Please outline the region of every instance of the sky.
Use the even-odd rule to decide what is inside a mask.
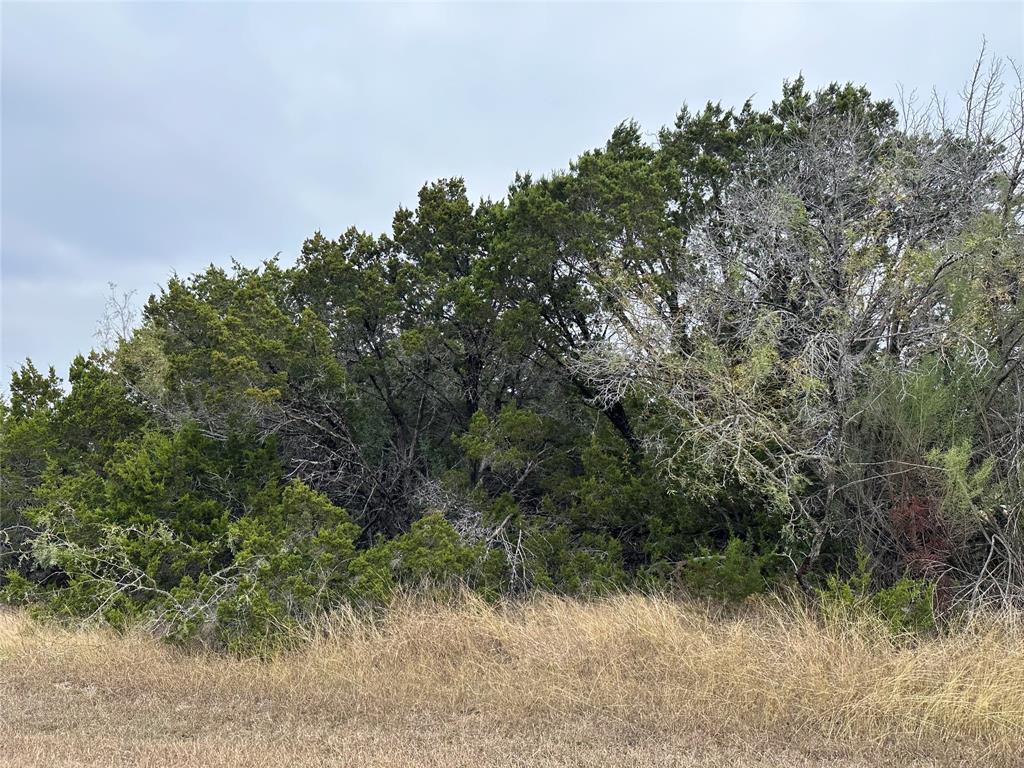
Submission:
[[[770,104],[785,80],[802,73],[813,87],[835,80],[867,85],[877,96],[896,97],[899,88],[956,95],[984,39],[994,53],[1024,60],[1024,3],[580,4],[389,4],[197,3],[67,4],[4,2],[0,7],[2,70],[0,94],[0,272],[2,381],[27,357],[64,375],[74,354],[92,349],[111,282],[142,302],[174,273],[186,274],[234,259],[251,266],[278,253],[289,263],[313,231],[334,237],[350,226],[385,232],[398,205],[412,205],[422,184],[440,177],[462,176],[472,197],[501,197],[517,171],[546,174],[607,139],[616,124],[634,118],[653,136],[685,103]]]

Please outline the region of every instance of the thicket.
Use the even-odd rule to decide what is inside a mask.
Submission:
[[[769,109],[686,108],[650,142],[633,122],[618,126],[607,143],[548,176],[517,175],[503,200],[471,202],[460,178],[423,186],[415,209],[398,209],[390,233],[378,236],[349,229],[334,240],[315,232],[290,266],[276,260],[174,278],[135,315],[127,301],[112,300],[103,348],[73,360],[66,382],[26,361],[0,404],[3,596],[53,615],[125,623],[145,618],[176,639],[196,636],[237,649],[344,603],[381,604],[403,585],[461,583],[492,597],[539,589],[575,595],[654,585],[736,600],[786,580],[829,595],[826,604],[872,605],[898,629],[928,625],[932,608],[1024,599],[1024,529],[1021,525],[1024,427],[1024,242],[1024,97],[1019,86],[1003,89],[1003,67],[982,57],[956,114],[875,100],[865,88],[835,84],[812,94],[798,78]]]

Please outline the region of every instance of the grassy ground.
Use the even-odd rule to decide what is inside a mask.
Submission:
[[[120,637],[98,630],[67,632],[34,623],[19,613],[0,614],[0,765],[21,766],[625,766],[1024,766],[1024,631],[1005,620],[985,619],[944,637],[900,644],[867,626],[825,626],[798,607],[758,606],[731,618],[715,617],[705,608],[654,598],[627,596],[591,603],[545,598],[513,608],[496,609],[472,600],[453,605],[409,601],[375,624],[340,616],[303,650],[265,662],[178,652],[141,634]]]

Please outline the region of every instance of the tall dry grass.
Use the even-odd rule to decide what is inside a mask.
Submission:
[[[799,603],[765,602],[725,617],[701,605],[629,594],[590,603],[549,597],[498,608],[469,597],[450,603],[406,598],[377,620],[337,614],[298,651],[260,662],[177,651],[139,633],[120,637],[101,630],[72,632],[40,625],[19,614],[0,615],[0,728],[10,765],[756,765],[1024,765],[1024,629],[1008,616],[979,617],[940,637],[895,641],[882,628],[862,622],[824,623]]]

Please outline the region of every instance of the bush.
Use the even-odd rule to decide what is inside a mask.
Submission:
[[[844,580],[837,573],[826,578],[825,586],[818,591],[819,604],[827,621],[846,621],[852,618],[866,618],[880,622],[894,635],[927,633],[935,629],[934,602],[934,584],[925,580],[902,577],[890,586],[879,590],[872,590],[872,578],[867,555],[860,552],[856,572]]]
[[[680,586],[686,591],[698,596],[738,603],[751,595],[762,592],[766,584],[762,571],[766,560],[765,556],[755,556],[749,543],[733,536],[721,553],[714,553],[706,548],[702,549],[699,555],[691,558],[682,565],[678,572]]]
[[[417,587],[427,584],[444,587],[459,583],[472,583],[482,575],[478,568],[485,556],[482,548],[465,544],[451,525],[440,513],[431,513],[414,522],[409,532],[377,544],[359,555],[353,563],[353,584],[350,595],[358,601],[365,603],[387,603],[399,586]]]
[[[526,543],[527,556],[526,569],[528,578],[534,587],[566,594],[604,594],[626,586],[627,577],[622,560],[622,549],[619,541],[609,536],[587,532],[573,538],[565,525],[546,531],[535,529],[528,532]]]

